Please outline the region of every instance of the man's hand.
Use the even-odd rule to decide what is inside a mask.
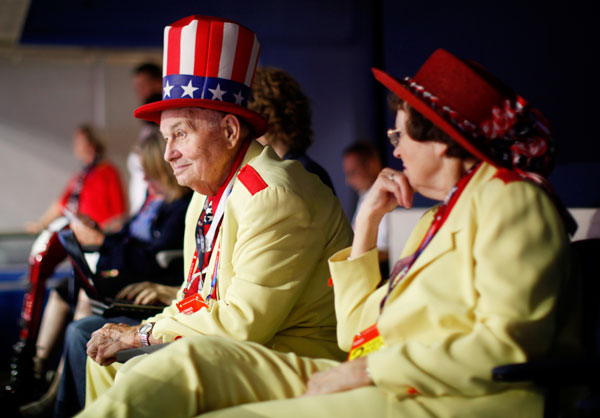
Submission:
[[[175,298],[179,287],[177,286],[168,286],[146,281],[144,282],[134,283],[127,286],[122,289],[117,293],[116,298],[118,299],[133,300],[134,303],[147,305],[154,304],[161,304],[168,305]]]
[[[368,375],[366,370],[367,364],[366,357],[361,357],[354,360],[345,362],[331,369],[313,374],[307,383],[307,390],[303,396],[312,396],[346,391],[365,386],[373,385],[372,381]]]
[[[115,361],[115,354],[119,351],[132,348],[140,347],[141,343],[138,336],[138,331],[139,325],[131,326],[124,324],[113,324],[109,323],[93,333],[91,338],[87,344],[87,355],[100,365],[105,366],[109,365]]]

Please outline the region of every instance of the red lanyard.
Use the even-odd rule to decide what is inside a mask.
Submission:
[[[211,299],[216,299],[216,292],[217,272],[220,259],[220,242],[219,244],[216,256],[211,282],[211,286],[208,294],[206,299],[207,301]]]
[[[482,165],[479,161],[468,170],[451,190],[443,202],[438,208],[433,221],[427,232],[421,242],[417,250],[412,256],[399,260],[394,266],[390,275],[387,292],[380,304],[380,312],[381,312],[390,294],[397,285],[403,280],[414,263],[446,221],[456,202],[462,193],[466,186],[477,170]]]
[[[216,218],[212,221],[217,223],[213,230],[218,232],[222,222],[225,203],[230,194],[235,180],[235,176],[250,145],[250,141],[246,141],[242,146],[231,168],[227,179],[219,189],[213,202],[218,204],[215,214]],[[198,293],[203,283],[201,279],[203,275],[202,268],[204,264],[204,260],[198,260],[198,248],[196,248],[193,256],[184,291],[184,297],[187,296],[191,289],[196,289],[196,292],[191,293]],[[209,258],[213,251],[217,232],[215,232],[209,243],[210,249]],[[216,281],[216,272],[215,276],[211,282],[211,287]],[[208,199],[205,202],[205,208],[200,215],[206,210]],[[211,224],[211,229],[214,227]]]
[[[200,269],[196,268],[198,257],[198,253],[196,248],[191,262],[190,268],[186,282],[186,286],[184,290],[183,289],[184,296],[187,296],[187,294],[190,288],[193,281],[201,275]]]

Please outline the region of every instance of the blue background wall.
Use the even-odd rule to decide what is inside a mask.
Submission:
[[[162,27],[175,20],[192,13],[223,16],[236,20],[256,31],[263,46],[260,64],[282,67],[299,80],[313,104],[315,143],[309,153],[329,170],[344,208],[351,214],[355,197],[343,182],[340,152],[355,139],[369,139],[377,143],[390,166],[399,167],[398,162],[394,161],[384,133],[391,120],[385,105],[385,92],[373,82],[369,68],[377,65],[397,76],[412,75],[436,48],[442,47],[461,57],[473,59],[487,67],[543,112],[551,121],[559,151],[558,167],[551,179],[568,206],[600,206],[600,189],[595,185],[600,173],[600,148],[587,104],[598,83],[589,76],[592,65],[592,43],[589,33],[593,24],[589,2],[572,1],[555,5],[545,1],[509,1],[497,2],[467,1],[398,1],[330,0],[289,3],[272,0],[255,1],[227,0],[212,2],[147,0],[141,8],[138,2],[87,0],[60,0],[49,2],[33,0],[21,39],[24,44],[78,45],[100,47],[162,46]]]

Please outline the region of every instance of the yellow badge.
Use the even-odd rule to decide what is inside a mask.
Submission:
[[[376,323],[368,328],[362,331],[355,336],[349,353],[348,360],[352,360],[359,357],[367,355],[380,349],[383,345],[383,340],[377,328]]]

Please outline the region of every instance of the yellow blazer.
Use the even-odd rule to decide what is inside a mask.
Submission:
[[[332,288],[328,287],[329,271],[326,259],[352,242],[352,231],[337,198],[316,176],[308,172],[296,161],[281,161],[269,146],[264,148],[253,140],[241,165],[250,164],[268,186],[253,195],[237,178],[227,201],[222,224],[215,245],[220,245],[220,260],[218,266],[217,301],[210,301],[209,309],[203,309],[191,315],[180,314],[174,302],[160,314],[147,320],[156,322],[152,334],[166,342],[180,336],[203,334],[229,337],[242,341],[254,341],[276,350],[314,357],[344,358],[336,343],[334,304]],[[203,207],[205,196],[195,193],[188,208],[184,244],[184,272],[188,274],[195,248],[195,228],[198,217]],[[213,252],[207,271],[209,277],[213,272],[217,250]],[[206,278],[202,293],[206,300],[210,287],[210,278]],[[182,285],[176,300],[182,299]]]
[[[352,260],[347,260],[349,248],[331,257],[330,264],[334,284],[340,348],[349,350],[354,334],[377,322],[384,346],[367,357],[369,371],[377,387],[398,397],[414,396],[422,403],[440,406],[447,399],[454,399],[444,406],[446,415],[451,416],[454,408],[465,408],[455,398],[470,399],[497,393],[489,403],[490,412],[506,411],[506,406],[526,396],[529,411],[539,411],[541,400],[531,386],[513,392],[491,379],[491,368],[505,363],[520,362],[545,353],[553,340],[557,292],[568,271],[568,239],[554,205],[538,187],[523,181],[506,182],[495,176],[498,170],[485,162],[472,178],[443,226],[414,264],[405,278],[392,292],[381,314],[379,305],[387,290],[387,283],[377,289],[380,280],[376,249]],[[432,209],[417,224],[403,251],[402,257],[415,253],[433,218]]]

